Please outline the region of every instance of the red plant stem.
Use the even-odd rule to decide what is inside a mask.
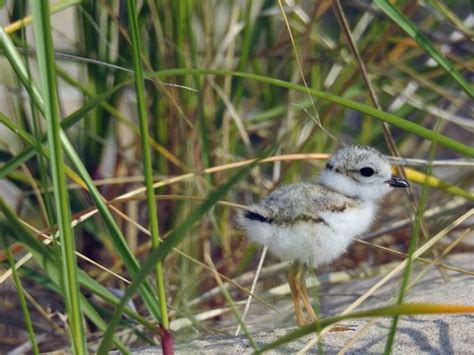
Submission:
[[[166,329],[160,324],[158,333],[159,333],[161,345],[163,353],[163,355],[174,355],[174,349],[173,344],[172,333],[167,329]]]

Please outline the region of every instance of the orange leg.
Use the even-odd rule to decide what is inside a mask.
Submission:
[[[304,268],[301,273],[301,296],[307,312],[310,318],[310,322],[314,322],[318,320],[318,318],[311,304],[306,285],[306,281],[304,273]]]
[[[304,266],[300,262],[296,261],[291,265],[288,274],[288,281],[292,295],[292,299],[295,307],[296,322],[298,326],[303,326],[318,319],[313,309],[308,295],[304,274],[305,273]],[[310,318],[309,323],[304,316],[301,301],[302,302]]]
[[[300,282],[299,278],[300,270],[299,271],[300,266],[299,262],[295,261],[291,266],[288,272],[288,281],[289,285],[292,295],[292,299],[294,306],[296,318],[296,322],[298,326],[302,326],[306,324],[303,314],[300,295]]]

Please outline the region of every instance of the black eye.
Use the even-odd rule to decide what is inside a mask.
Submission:
[[[369,167],[365,167],[360,169],[360,173],[362,176],[369,177],[373,175],[374,175],[375,171],[371,168]]]

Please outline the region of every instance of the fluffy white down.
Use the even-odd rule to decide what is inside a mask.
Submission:
[[[370,228],[376,211],[376,205],[368,202],[365,207],[343,212],[343,214],[335,212],[325,212],[321,214],[331,227],[321,223],[311,223],[299,222],[289,226],[280,226],[273,224],[246,219],[241,215],[238,223],[246,230],[249,237],[256,242],[267,247],[270,251],[283,260],[299,260],[315,267],[328,263],[344,253],[354,237],[363,233]]]

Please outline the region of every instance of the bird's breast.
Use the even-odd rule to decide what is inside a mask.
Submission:
[[[333,230],[338,234],[342,234],[346,236],[352,238],[365,232],[369,229],[373,222],[376,210],[376,205],[372,203],[367,203],[344,209],[343,211],[326,211],[321,213],[321,216],[331,228]]]

